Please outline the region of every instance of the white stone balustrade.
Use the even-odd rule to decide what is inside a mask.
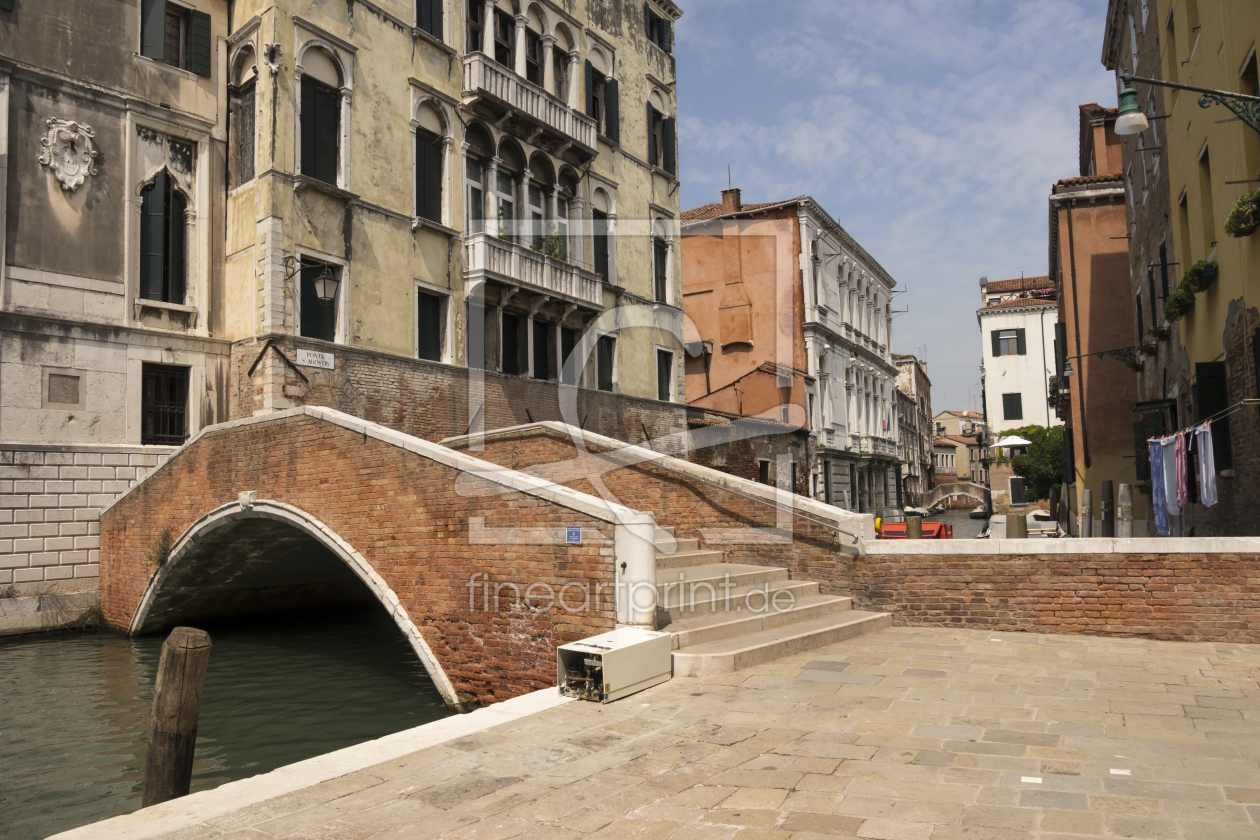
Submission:
[[[483,53],[477,52],[465,56],[463,63],[463,89],[466,95],[484,95],[500,101],[561,134],[590,149],[596,148],[596,125],[593,119],[573,109],[556,97],[494,61]]]
[[[480,273],[494,275],[496,279],[520,285],[524,288],[559,296],[582,302],[599,309],[603,308],[602,283],[599,276],[570,264],[538,253],[525,246],[483,233],[465,237],[465,270],[470,274]]]

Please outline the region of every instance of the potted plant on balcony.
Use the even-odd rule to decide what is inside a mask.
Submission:
[[[1125,364],[1130,370],[1137,371],[1141,371],[1143,368],[1143,361],[1139,358],[1125,359]],[[1145,352],[1147,348],[1143,347],[1143,351]]]
[[[553,226],[549,233],[543,236],[537,237],[530,247],[534,251],[564,262],[568,262],[567,243],[567,237],[558,234]]]
[[[1224,232],[1231,237],[1239,238],[1250,236],[1260,225],[1260,190],[1242,194],[1235,203],[1224,225]]]
[[[1160,326],[1156,327],[1152,327],[1147,329],[1147,337],[1156,341],[1163,341],[1168,339],[1169,335],[1169,330],[1165,327]]]
[[[1183,280],[1172,294],[1165,300],[1164,312],[1165,316],[1170,322],[1179,320],[1193,308],[1195,302],[1194,293]]]
[[[1219,272],[1217,264],[1213,261],[1212,262],[1201,260],[1193,265],[1186,273],[1179,287],[1186,286],[1194,293],[1206,291],[1216,279]]]

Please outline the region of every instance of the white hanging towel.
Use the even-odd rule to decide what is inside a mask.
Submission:
[[[1211,506],[1217,503],[1216,471],[1214,461],[1214,449],[1211,429],[1209,424],[1204,424],[1196,429],[1194,435],[1195,447],[1198,453],[1198,462],[1200,485],[1200,502],[1206,506]]]
[[[1176,436],[1170,436],[1160,441],[1163,451],[1163,463],[1167,501],[1167,510],[1170,515],[1179,515],[1181,511],[1177,501],[1177,480],[1175,450]]]

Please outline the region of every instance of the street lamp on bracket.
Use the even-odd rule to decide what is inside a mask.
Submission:
[[[1208,108],[1215,104],[1223,105],[1254,130],[1260,133],[1260,97],[1226,91],[1203,88],[1160,80],[1134,76],[1120,70],[1117,75],[1123,87],[1119,95],[1119,114],[1114,131],[1120,135],[1133,135],[1143,133],[1149,126],[1149,121],[1138,105],[1136,91],[1131,84],[1136,82],[1199,93],[1198,101],[1201,108]]]
[[[328,265],[323,263],[322,271],[313,279],[314,290],[320,303],[326,305],[335,301],[339,282]],[[291,255],[286,255],[283,259],[283,263],[287,272],[283,280],[288,281],[300,272],[303,267],[298,257]]]

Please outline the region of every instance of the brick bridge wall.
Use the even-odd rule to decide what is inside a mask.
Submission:
[[[432,442],[465,433],[476,418],[487,431],[544,421],[568,422],[560,411],[560,387],[557,383],[491,372],[476,372],[483,383],[484,407],[477,418],[469,416],[470,371],[465,368],[287,335],[270,335],[238,342],[231,347],[230,419],[254,416],[255,412],[267,407],[326,406]],[[733,416],[685,405],[581,388],[576,390],[577,424],[586,430],[635,444],[732,420]],[[776,463],[780,455],[799,463],[797,492],[806,493],[813,455],[807,431],[765,420],[765,432],[754,439],[723,442],[692,452],[675,451],[679,456],[751,480],[758,480],[760,459]],[[335,356],[334,370],[295,366],[298,349],[314,350]],[[785,487],[789,479],[782,475],[779,483]]]
[[[1072,544],[1055,545],[1055,551],[1030,555],[992,553],[988,545],[974,554],[925,553],[921,554],[884,553],[883,545],[856,559],[859,582],[857,601],[863,609],[892,612],[895,625],[943,626],[1002,631],[1133,636],[1192,641],[1260,643],[1260,541],[1252,539],[1247,553],[1216,549],[1211,553],[1188,553],[1185,543],[1198,543],[1198,552],[1212,547],[1209,540],[1143,540],[1105,541],[1111,543],[1147,543],[1140,550],[1148,553],[1071,551]],[[1167,544],[1176,553],[1154,554],[1151,544]]]
[[[533,427],[519,431],[501,431],[484,437],[484,447],[473,453],[478,458],[545,478],[599,498],[605,496],[590,478],[596,475],[613,495],[610,500],[640,511],[652,513],[660,526],[674,526],[679,538],[699,538],[703,548],[725,551],[728,562],[790,567],[795,578],[819,581],[827,593],[852,593],[856,574],[853,539],[804,518],[788,515],[785,520],[792,527],[791,541],[773,541],[766,537],[751,537],[742,529],[776,527],[778,514],[774,508],[650,462],[641,462],[598,445],[587,438],[588,453],[581,457],[572,438],[563,432]],[[745,542],[729,542],[717,538],[720,529],[740,529],[732,536]],[[467,451],[467,438],[446,442],[454,449]],[[726,477],[716,473],[713,478],[718,481]]]
[[[200,517],[247,491],[300,508],[329,527],[361,554],[394,591],[464,701],[475,706],[555,684],[555,646],[611,629],[616,622],[612,528],[608,523],[537,497],[495,486],[496,494],[461,495],[454,490],[460,471],[364,434],[302,414],[209,431],[101,516],[102,601],[107,622],[127,628],[156,569],[145,559],[162,529],[168,528],[173,542]],[[504,594],[495,610],[470,609],[467,582],[476,571],[496,582],[602,585],[603,597],[583,613],[569,613],[552,608],[535,611]],[[510,529],[578,525],[608,535],[609,543],[589,539],[581,545],[470,544],[469,519],[484,516],[486,528]],[[485,482],[463,474],[461,489],[475,494]]]

